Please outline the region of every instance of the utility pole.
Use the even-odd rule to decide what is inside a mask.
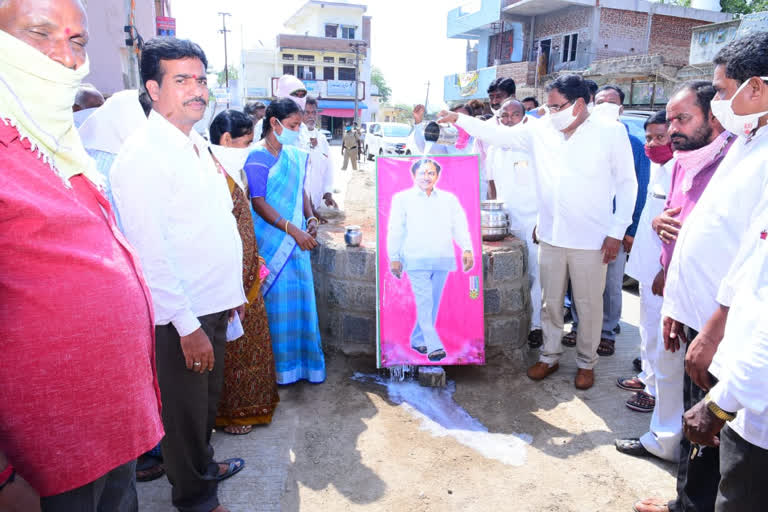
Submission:
[[[354,105],[353,122],[356,123],[358,122],[359,82],[359,61],[361,48],[366,48],[368,44],[364,41],[350,43],[350,47],[354,48],[355,56],[355,90]]]
[[[424,104],[425,112],[424,112],[426,116],[428,113],[428,106],[429,94],[430,86],[431,82],[428,80],[426,84],[427,85],[427,89],[425,102]]]
[[[225,65],[225,85],[227,92],[227,108],[229,108],[229,85],[228,62],[227,39],[227,33],[231,31],[226,28],[226,17],[232,14],[225,12],[219,12],[218,15],[222,16],[222,29],[217,32],[223,33],[224,37],[224,43]]]

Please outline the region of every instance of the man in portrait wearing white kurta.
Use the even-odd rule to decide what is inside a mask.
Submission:
[[[393,196],[387,234],[387,251],[392,274],[400,280],[403,271],[407,272],[413,292],[417,315],[416,325],[411,335],[411,349],[426,355],[430,361],[439,361],[447,356],[435,326],[443,291],[449,274],[457,269],[454,243],[462,249],[462,267],[466,274],[474,265],[473,250],[466,213],[455,195],[435,186],[440,177],[441,167],[434,159],[422,159],[415,162],[411,168],[414,186]]]

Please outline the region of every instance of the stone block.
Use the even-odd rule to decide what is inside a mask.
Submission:
[[[501,309],[505,312],[522,312],[525,310],[526,302],[526,295],[521,285],[519,284],[508,288],[502,288],[501,293],[502,298]]]
[[[504,346],[519,347],[525,342],[525,338],[521,334],[521,317],[504,317],[498,318],[490,319],[488,323],[488,336],[486,341],[489,346]]]
[[[521,278],[524,272],[524,260],[522,248],[518,245],[507,250],[493,252],[490,256],[487,274],[487,280],[493,284],[514,281]]]
[[[485,315],[495,315],[500,314],[502,310],[501,297],[501,292],[497,289],[492,289],[484,288],[484,309]]]
[[[350,278],[355,278],[367,281],[371,281],[375,283],[375,259],[376,255],[373,250],[362,248],[350,248],[346,250],[347,266],[347,271]]]
[[[369,343],[375,347],[376,337],[376,322],[375,315],[373,318],[353,314],[343,313],[341,321],[342,323],[342,337],[345,345],[352,344]]]
[[[364,312],[375,315],[376,311],[376,294],[375,283],[348,281],[330,278],[327,284],[327,301],[329,308],[358,311]]]
[[[439,366],[419,366],[418,378],[420,386],[435,387],[445,387],[446,383],[446,377],[444,369]]]

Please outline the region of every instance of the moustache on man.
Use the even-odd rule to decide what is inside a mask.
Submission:
[[[207,102],[206,103],[205,99],[200,96],[198,97],[192,98],[184,102],[183,105],[186,106],[194,103],[198,103],[204,106]]]

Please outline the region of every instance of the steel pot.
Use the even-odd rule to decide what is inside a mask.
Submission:
[[[360,246],[363,236],[361,231],[360,226],[356,225],[345,226],[345,233],[344,237],[345,241],[348,246],[355,247]]]
[[[507,236],[508,232],[508,217],[504,207],[504,202],[499,200],[489,200],[481,202],[481,230],[483,240],[490,241],[496,241],[501,240]]]
[[[507,237],[508,233],[507,227],[499,228],[491,228],[481,227],[482,239],[485,241],[498,241],[502,240]]]

